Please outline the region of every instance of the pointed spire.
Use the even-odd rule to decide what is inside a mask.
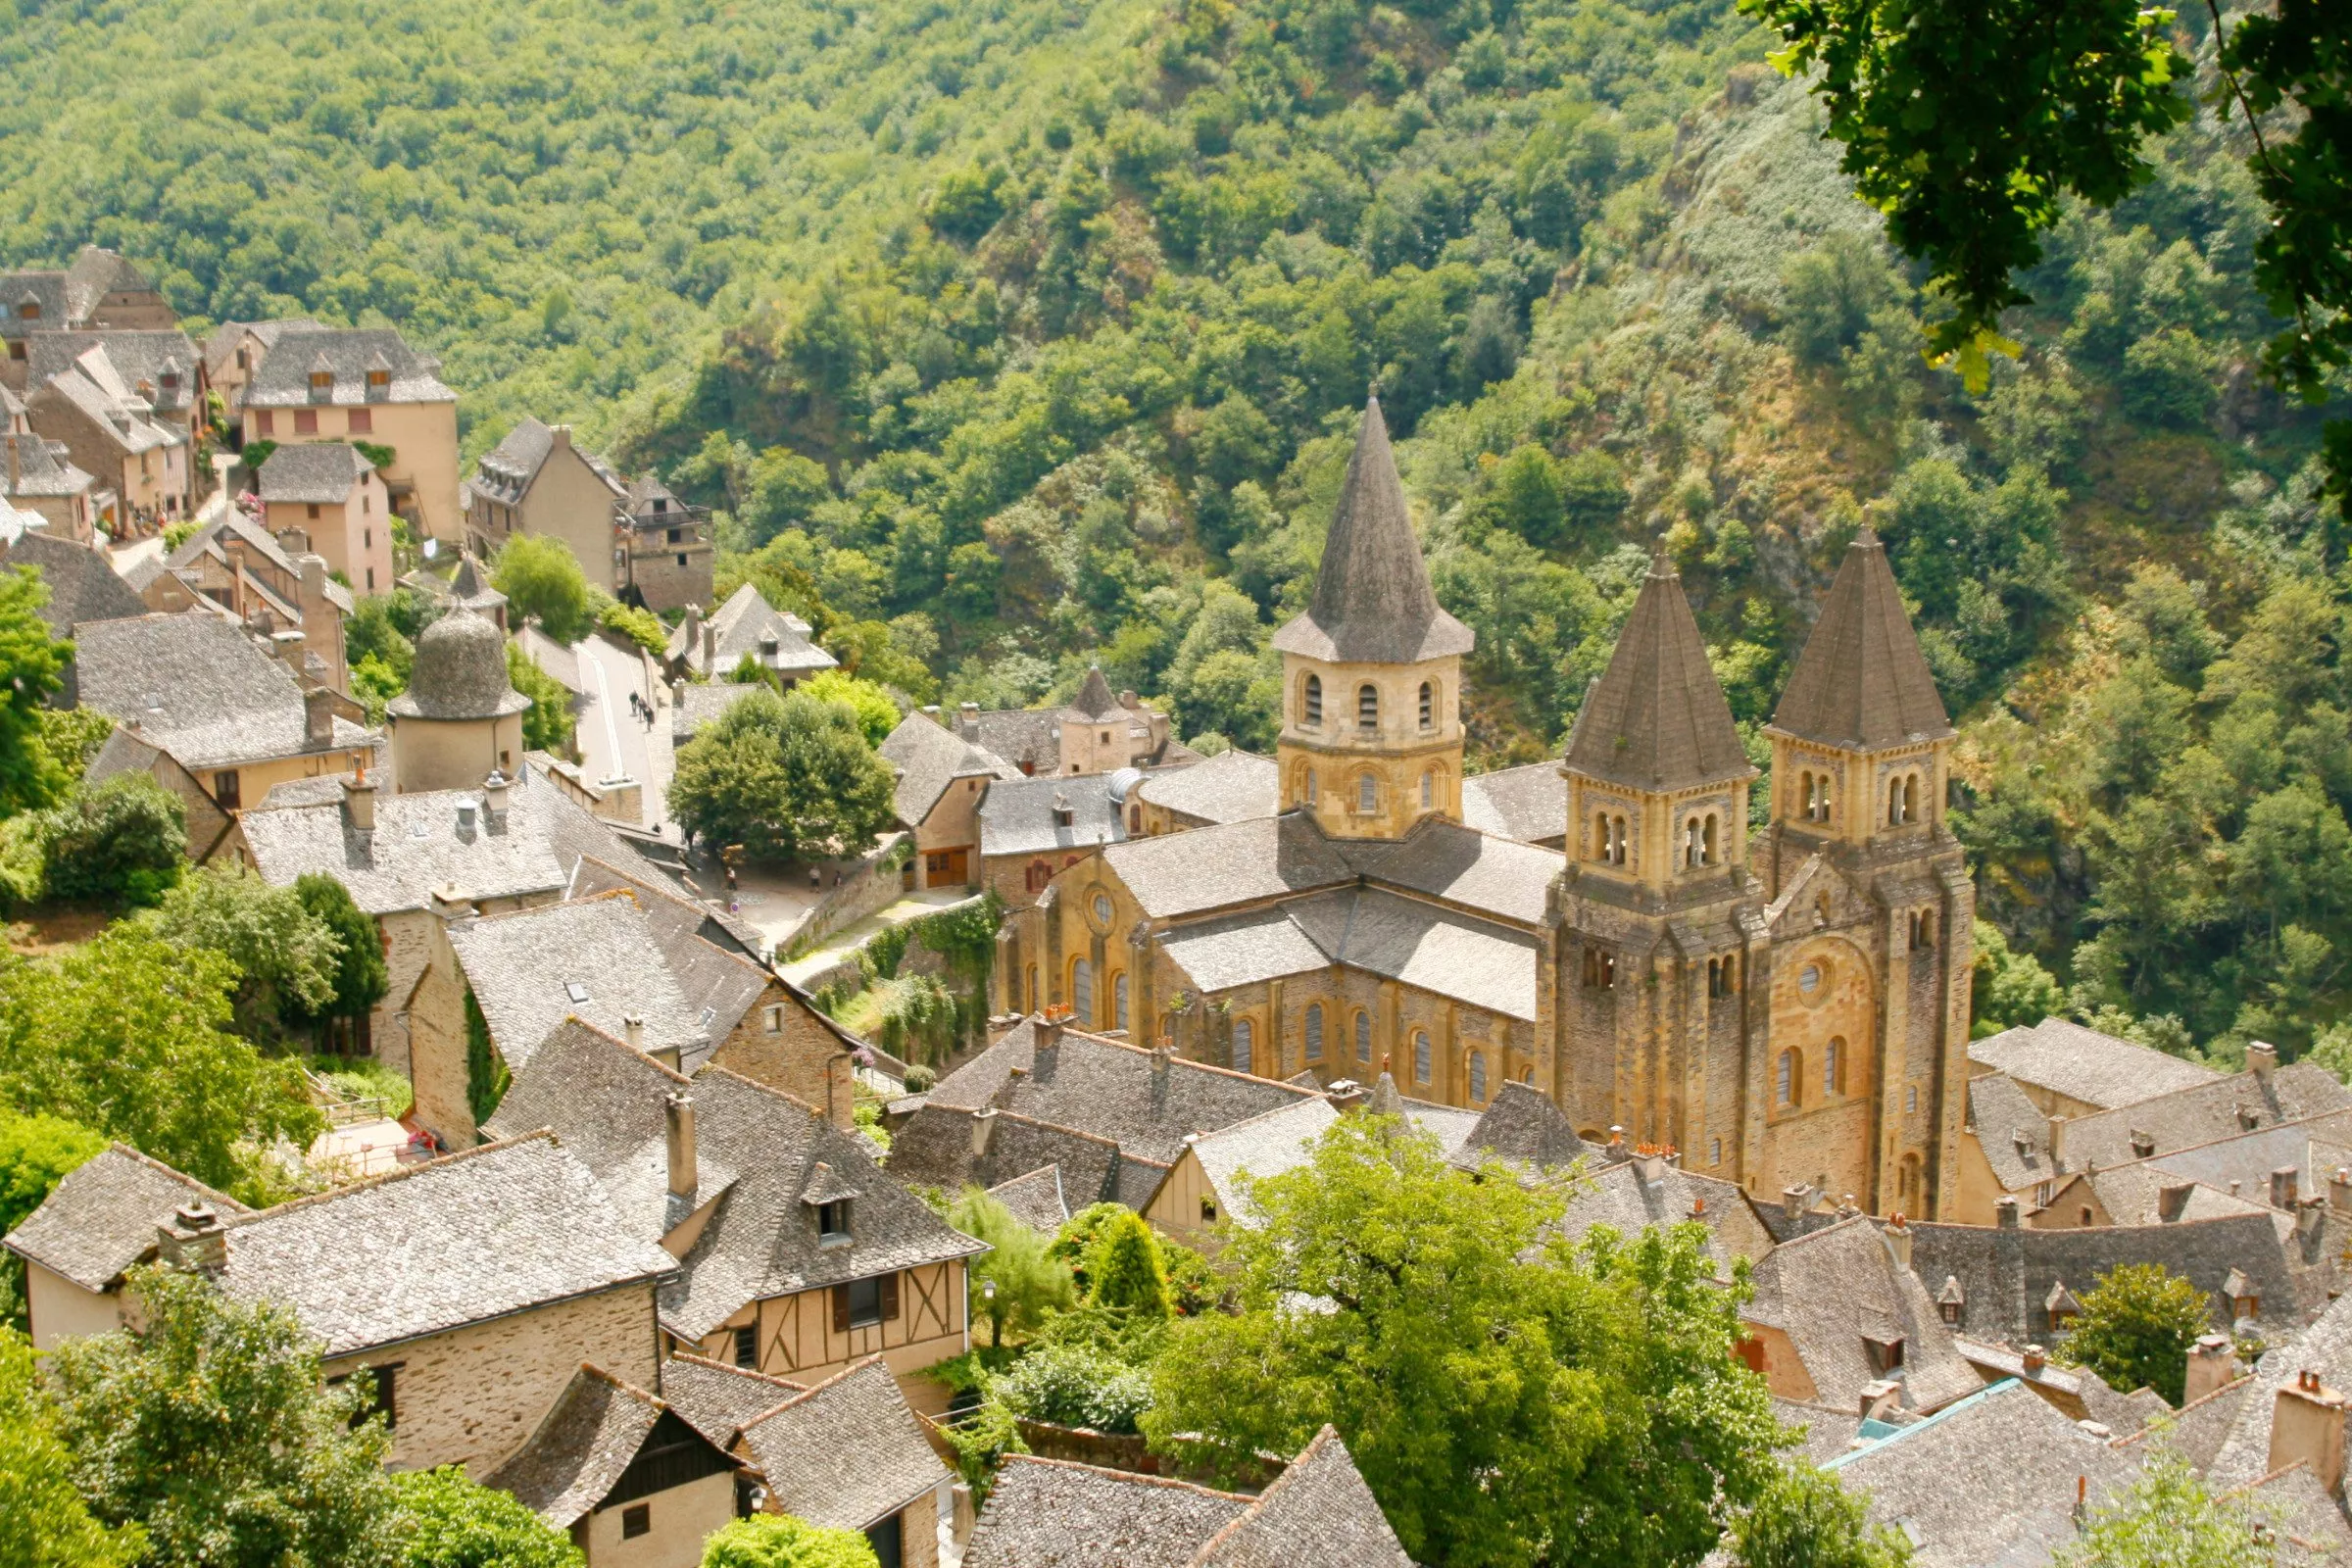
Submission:
[[[1390,1072],[1383,1070],[1380,1075],[1372,1092],[1365,1102],[1364,1111],[1374,1115],[1402,1115],[1405,1109],[1402,1098]]]
[[[1643,790],[1668,790],[1754,776],[1687,600],[1661,543],[1604,674],[1591,688],[1576,720],[1564,760],[1567,766],[1593,778]]]
[[[1124,712],[1099,665],[1091,666],[1086,680],[1072,701],[1068,710],[1090,719],[1098,719],[1116,716]]]
[[[1794,737],[1839,748],[1869,750],[1945,737],[1954,733],[1909,619],[1881,541],[1867,526],[1853,540],[1813,629],[1794,665],[1772,723],[1774,728]]]
[[[1275,649],[1330,662],[1400,663],[1467,653],[1474,644],[1472,631],[1438,606],[1411,520],[1377,398],[1368,401],[1329,532],[1309,610],[1275,633]]]

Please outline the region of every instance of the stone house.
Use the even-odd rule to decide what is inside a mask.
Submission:
[[[555,1529],[567,1533],[590,1568],[699,1568],[705,1539],[739,1515],[737,1499],[747,1481],[746,1465],[683,1417],[670,1400],[584,1362],[526,1442],[482,1482],[514,1495]]]
[[[141,616],[147,611],[138,596],[115,570],[105,554],[43,530],[26,530],[0,548],[0,564],[34,567],[50,592],[40,613],[53,638],[71,640],[78,623]],[[63,688],[51,701],[58,706],[74,707],[78,689],[77,673],[70,662]]]
[[[202,353],[207,386],[221,396],[225,408],[233,412],[240,406],[242,391],[251,380],[254,371],[279,337],[288,331],[327,331],[325,324],[305,317],[252,321],[229,321],[221,323],[205,342]],[[242,426],[232,429],[232,439],[241,446]]]
[[[666,668],[673,681],[693,676],[711,682],[726,682],[748,657],[785,687],[839,665],[834,657],[810,640],[811,625],[797,615],[772,608],[753,584],[745,583],[707,618],[693,604],[670,636],[665,652]]]
[[[1753,1298],[1740,1310],[1747,1336],[1739,1352],[1780,1397],[1878,1415],[1896,1411],[1925,1416],[1981,1388],[1982,1380],[1958,1351],[1952,1329],[1911,1266],[1912,1238],[1898,1221],[1883,1231],[1878,1222],[1858,1213],[1828,1226],[1783,1242],[1755,1263]]]
[[[1128,838],[1127,802],[1145,775],[1131,768],[1107,774],[993,780],[987,787],[977,813],[982,883],[996,890],[1008,909],[1017,910],[1033,905],[1056,873],[1072,865],[1100,846]]]
[[[110,489],[101,493],[94,474],[73,464],[68,448],[31,432],[29,425],[0,433],[0,496],[17,510],[32,512],[46,520],[51,537],[85,547],[93,542],[101,502],[112,507],[115,495]]]
[[[146,404],[151,417],[179,431],[192,454],[209,433],[208,390],[201,352],[186,333],[174,326],[161,329],[91,329],[35,333],[29,336],[25,385],[29,391],[74,368],[94,353],[102,358],[115,378]],[[207,487],[208,474],[194,473],[191,478],[199,494]]]
[[[117,719],[117,726],[90,762],[86,776],[94,784],[122,771],[144,771],[180,797],[186,808],[190,856],[201,861],[219,850],[235,825],[236,814],[282,783],[359,771],[372,759],[368,732],[339,713],[337,693],[324,686],[306,691],[285,664],[264,653],[246,632],[210,608],[175,614],[154,614],[82,624],[76,631],[76,679],[80,704]]]
[[[675,1273],[674,1259],[625,1225],[600,1184],[550,1133],[536,1132],[292,1201],[230,1223],[177,1224],[166,1253],[213,1275],[233,1298],[285,1303],[320,1344],[329,1379],[369,1371],[395,1442],[390,1462],[401,1470],[459,1464],[480,1480],[523,1447],[586,1360],[639,1389],[659,1383],[656,1288]]]
[[[908,713],[877,750],[899,772],[893,803],[899,822],[915,836],[915,856],[910,867],[912,888],[972,887],[981,874],[979,811],[992,780],[1020,778],[1018,770],[977,745],[949,731],[925,711]]]
[[[1272,1484],[1254,1497],[1175,1481],[1021,1454],[1008,1456],[964,1551],[964,1568],[1017,1568],[1085,1563],[1094,1568],[1252,1568],[1256,1565],[1312,1562],[1357,1568],[1408,1568],[1409,1560],[1336,1430],[1327,1424]]]
[[[595,1172],[635,1233],[659,1239],[679,1261],[679,1274],[661,1293],[661,1321],[667,1348],[808,1384],[876,1354],[927,1410],[945,1409],[946,1391],[916,1377],[920,1370],[969,1348],[964,1265],[984,1246],[951,1229],[876,1161],[870,1144],[785,1094],[711,1064],[687,1073],[575,1017],[555,1030],[521,1065],[491,1121],[492,1131],[548,1126]]]
[[[1153,771],[1145,777],[1130,797],[1129,837],[1144,837],[1272,816],[1279,810],[1280,767],[1273,760],[1234,748],[1192,765]]]
[[[515,777],[524,749],[523,714],[531,704],[513,687],[507,660],[507,640],[495,623],[462,604],[432,622],[417,638],[409,689],[391,701],[386,710],[396,785],[403,792],[474,788],[495,773],[508,780]]]
[[[35,1349],[47,1352],[67,1338],[111,1332],[135,1320],[135,1303],[123,1294],[124,1278],[132,1267],[157,1258],[160,1228],[170,1227],[177,1210],[198,1206],[232,1221],[250,1212],[236,1200],[119,1142],[63,1177],[40,1206],[5,1238],[5,1246],[24,1263],[27,1330]]]
[[[2035,1025],[2015,1027],[1968,1044],[1971,1078],[1996,1072],[2015,1082],[2045,1116],[2081,1117],[2206,1084],[2226,1076],[2215,1069],[2059,1018],[2046,1017]]]
[[[308,539],[296,528],[274,536],[232,508],[189,536],[143,584],[139,593],[146,610],[171,612],[202,603],[216,606],[257,637],[266,639],[307,689],[323,686],[348,697],[349,677],[344,627],[355,604],[351,590],[331,576],[329,562],[308,549]],[[365,714],[356,702],[340,711],[356,720]]]
[[[621,599],[662,612],[710,601],[713,554],[707,510],[686,506],[654,477],[628,483],[601,458],[574,444],[571,428],[525,416],[477,465],[464,491],[466,550],[485,561],[518,533],[558,538],[569,548],[590,579]]]
[[[615,594],[661,613],[708,603],[712,596],[715,547],[711,537],[708,510],[686,504],[651,473],[632,481],[614,512]]]
[[[149,532],[193,510],[194,447],[186,428],[126,380],[103,345],[85,350],[66,368],[29,389],[24,401],[33,433],[63,446],[70,463],[92,473],[115,496],[116,510],[110,514],[100,505],[94,523],[116,537]],[[153,395],[185,399],[175,384]]]
[[[1186,1136],[1184,1148],[1140,1212],[1152,1226],[1197,1249],[1212,1245],[1222,1223],[1252,1223],[1254,1217],[1241,1189],[1241,1177],[1270,1178],[1306,1162],[1316,1142],[1342,1115],[1324,1096],[1308,1096],[1216,1130]]]
[[[372,463],[353,447],[340,443],[282,445],[263,463],[257,481],[267,531],[279,537],[296,530],[348,583],[351,592],[368,595],[390,592],[394,584],[389,495]]]
[[[1201,759],[1170,737],[1168,715],[1144,707],[1132,691],[1113,695],[1100,668],[1094,666],[1071,702],[1057,709],[986,710],[965,703],[952,721],[953,730],[963,739],[1013,764],[1025,776],[1073,776],[1186,764]]]
[[[277,443],[363,442],[391,448],[392,457],[381,468],[392,510],[415,519],[421,533],[455,546],[463,537],[455,393],[439,379],[439,361],[412,351],[396,330],[290,328],[279,333],[237,395],[242,447],[261,439]]]
[[[0,361],[0,384],[21,389],[28,382],[32,338],[39,333],[61,330],[165,330],[176,327],[178,318],[141,270],[112,250],[84,245],[67,269],[0,272],[0,341],[6,342],[6,361]]]

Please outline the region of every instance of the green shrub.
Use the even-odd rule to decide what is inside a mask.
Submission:
[[[467,1478],[462,1467],[450,1466],[397,1476],[398,1507],[404,1525],[404,1568],[579,1568],[584,1559],[579,1547],[511,1494],[485,1487]]]
[[[1148,1368],[1134,1366],[1106,1352],[1086,1345],[1044,1345],[1030,1351],[1007,1373],[994,1380],[993,1391],[1014,1413],[1037,1421],[1122,1434],[1136,1434],[1139,1420],[1152,1403],[1152,1377]]]
[[[706,1540],[701,1568],[880,1568],[872,1546],[863,1535],[852,1531],[818,1527],[788,1515],[764,1514],[733,1521]]]
[[[143,773],[123,773],[93,788],[78,788],[68,802],[46,813],[44,861],[49,896],[66,899],[86,899],[135,906],[156,903],[177,880],[185,864],[187,847],[185,808],[179,798]]]

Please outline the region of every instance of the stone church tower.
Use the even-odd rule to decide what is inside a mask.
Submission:
[[[1463,748],[1460,703],[1460,658],[1474,646],[1472,631],[1438,606],[1412,526],[1377,398],[1363,415],[1307,612],[1277,630],[1271,644],[1284,656],[1283,722],[1277,746],[1281,810],[1304,808],[1328,836],[1341,839],[1397,839],[1427,816],[1459,820]]]
[[[1652,564],[1610,664],[1582,707],[1565,755],[1568,859],[1561,896],[1559,1102],[1588,1134],[1620,1125],[1632,1140],[1679,1148],[1686,1168],[1740,1181],[1761,1199],[1798,1185],[1886,1213],[1938,1214],[1955,1188],[1966,1075],[1972,891],[1943,811],[1946,754],[1953,735],[1878,541],[1866,531],[1851,547],[1767,733],[1774,747],[1768,824],[1750,851],[1748,791],[1755,778],[1676,574],[1662,557]]]

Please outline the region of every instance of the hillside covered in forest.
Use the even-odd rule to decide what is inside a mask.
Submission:
[[[122,0],[108,8],[27,10],[0,53],[56,87],[0,115],[0,232],[21,261],[93,238],[153,259],[179,308],[203,318],[291,311],[395,322],[445,357],[477,452],[523,412],[573,419],[722,514],[722,580],[753,579],[816,621],[836,651],[920,699],[1016,706],[1071,691],[1090,664],[1173,708],[1180,734],[1269,746],[1276,700],[1270,631],[1302,602],[1361,400],[1382,395],[1443,601],[1478,632],[1468,696],[1475,761],[1493,767],[1554,754],[1658,537],[1679,564],[1739,720],[1761,725],[1840,551],[1866,521],[1885,536],[1964,738],[1961,819],[1991,923],[1980,1013],[2006,1022],[2065,1005],[2166,1046],[2230,1056],[2250,1037],[2342,1051],[2352,921],[2352,670],[2344,669],[2343,519],[2315,500],[2316,412],[2279,399],[2254,366],[2271,321],[2247,279],[2259,215],[2234,142],[2206,116],[2149,149],[2155,175],[2118,210],[2065,220],[2010,324],[2026,350],[1977,398],[1916,352],[1926,301],[1839,176],[1812,101],[1763,64],[1767,39],[1725,0],[1247,0],[1094,9],[1000,4],[522,6],[480,18],[404,3],[348,16]],[[2183,44],[2209,64],[2199,16],[2183,13]]]

